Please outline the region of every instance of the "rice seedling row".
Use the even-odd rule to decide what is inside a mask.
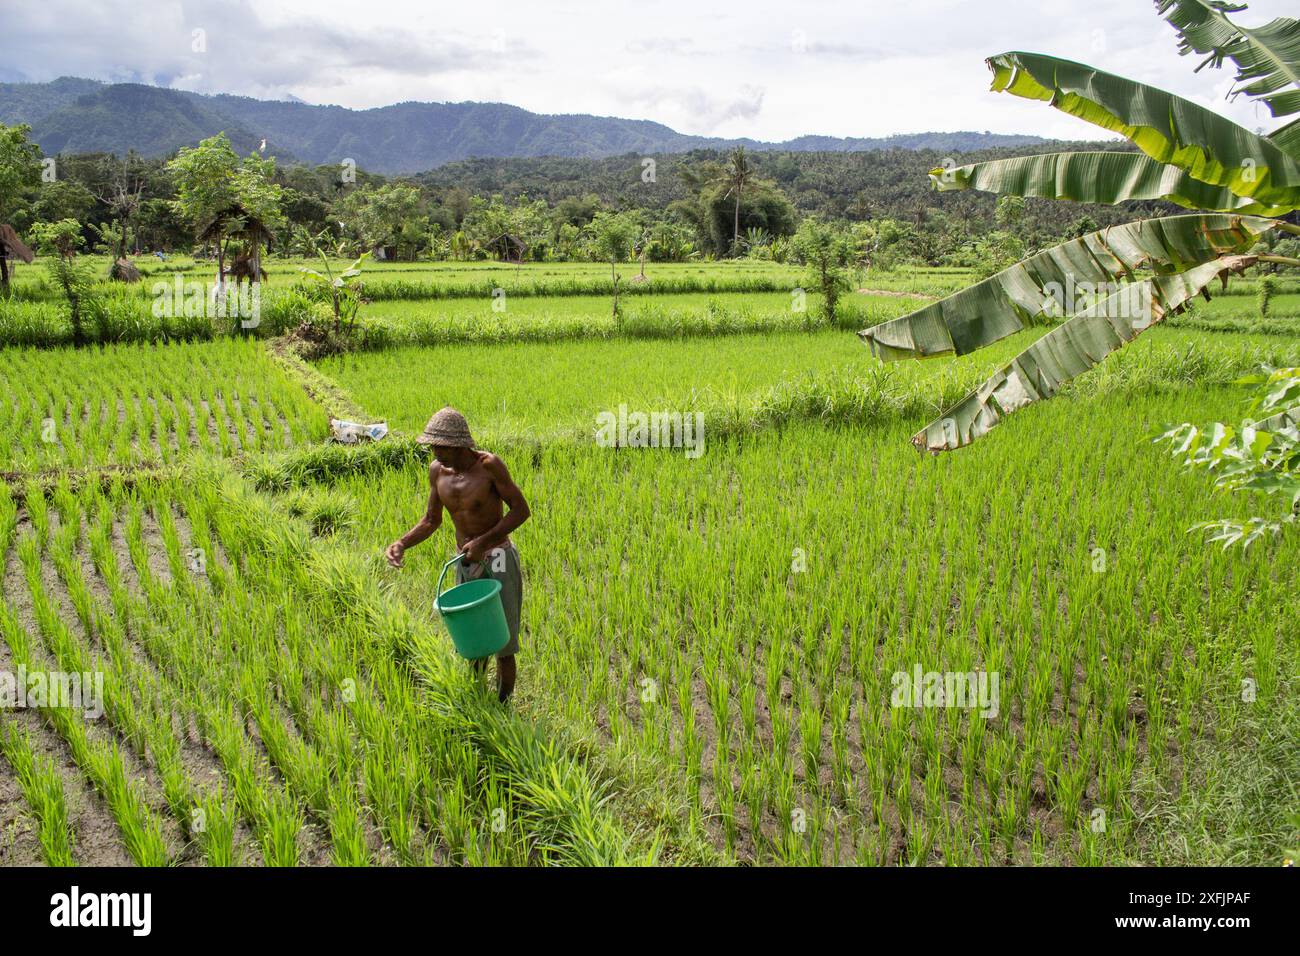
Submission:
[[[326,431],[325,417],[296,385],[284,376],[256,342],[231,340],[199,345],[113,346],[75,351],[0,350],[0,446],[9,470],[38,470],[57,467],[80,468],[110,464],[131,465],[176,462],[196,451],[207,455],[228,456],[249,451],[282,449],[319,440]]]
[[[766,862],[1112,862],[1165,852],[1131,792],[1135,774],[1154,772],[1177,790],[1197,787],[1197,767],[1184,757],[1246,718],[1240,682],[1253,680],[1261,700],[1282,701],[1291,692],[1281,646],[1298,622],[1275,577],[1293,561],[1294,541],[1242,558],[1206,549],[1185,529],[1215,510],[1195,476],[1172,474],[1165,457],[1140,439],[1168,420],[1230,412],[1236,393],[1179,391],[1064,400],[1034,409],[1014,436],[993,437],[981,458],[917,459],[900,427],[869,431],[800,425],[715,448],[696,462],[672,452],[562,448],[507,460],[547,523],[542,539],[519,535],[528,579],[523,691],[528,704],[576,725],[598,728],[610,745],[671,765],[691,798],[691,825],[741,857]],[[388,503],[421,500],[422,472],[415,469],[334,483],[358,507],[357,543],[390,541],[411,522]],[[895,705],[896,674],[911,678],[921,674],[997,674],[995,715],[974,708]],[[433,547],[395,579],[415,601],[442,555]]]
[[[371,863],[525,863],[565,857],[568,834],[609,831],[598,802],[570,806],[560,795],[594,786],[589,780],[562,777],[563,762],[551,747],[532,768],[489,759],[444,720],[430,719],[422,683],[438,678],[439,692],[456,700],[457,720],[487,704],[463,670],[449,671],[438,653],[416,652],[422,638],[394,628],[391,611],[370,593],[370,576],[338,557],[305,562],[313,547],[306,530],[263,502],[241,497],[209,474],[205,483],[114,483],[73,493],[65,480],[46,496],[33,484],[21,498],[3,497],[11,557],[1,621],[12,656],[32,669],[94,672],[103,675],[104,726],[52,707],[48,717],[111,812],[121,840],[137,864],[176,862],[363,865]],[[557,778],[563,781],[549,815],[535,808]],[[626,852],[601,844],[589,853]],[[303,600],[285,605],[284,594],[297,593]],[[511,754],[506,742],[496,741],[497,754]],[[497,732],[517,733],[507,719]],[[22,767],[21,738],[12,738]]]
[[[8,718],[0,715],[0,755],[12,768],[23,797],[37,824],[39,845],[43,861],[50,866],[75,866],[71,845],[73,837],[62,778],[49,760],[36,752],[29,734]]]
[[[480,438],[500,441],[567,436],[590,441],[602,412],[617,413],[621,404],[633,412],[701,413],[707,438],[792,418],[868,421],[900,413],[937,414],[1033,342],[1044,330],[1031,328],[981,352],[955,360],[894,365],[883,369],[873,363],[856,337],[835,332],[746,335],[691,342],[588,342],[559,344],[461,345],[435,350],[411,348],[344,356],[320,362],[318,368],[372,414],[409,433],[418,433],[433,410],[451,403],[468,416]],[[1278,363],[1300,353],[1294,338],[1260,335],[1223,338],[1191,330],[1156,328],[1074,386],[1087,394],[1137,387],[1177,387],[1193,383],[1228,383],[1262,363]]]

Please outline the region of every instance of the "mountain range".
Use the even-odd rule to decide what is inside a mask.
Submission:
[[[902,134],[883,138],[845,138],[809,135],[780,143],[686,135],[653,121],[574,114],[544,115],[501,103],[403,103],[363,110],[285,100],[270,101],[231,95],[208,95],[138,84],[110,84],[88,79],[65,77],[46,83],[0,83],[0,124],[30,124],[33,138],[46,154],[129,151],[160,157],[224,130],[242,154],[259,148],[265,139],[267,153],[286,161],[331,165],[351,158],[361,169],[384,174],[412,174],[469,158],[571,157],[598,158],[630,154],[678,153],[696,149],[725,149],[741,143],[752,150],[823,151],[860,151],[882,149],[926,149],[954,152],[1045,143],[1042,137],[972,132]]]

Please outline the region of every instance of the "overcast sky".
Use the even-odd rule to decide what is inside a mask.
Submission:
[[[147,83],[209,93],[224,92],[364,108],[408,100],[505,102],[543,113],[587,113],[656,120],[685,133],[781,140],[804,134],[874,136],[931,130],[987,130],[1072,138],[1095,137],[1096,129],[1041,105],[989,93],[984,56],[1012,50],[1052,53],[1157,85],[1216,109],[1252,129],[1278,126],[1260,107],[1223,99],[1231,80],[1227,70],[1192,72],[1196,59],[1177,56],[1174,32],[1145,0],[838,0],[767,0],[711,5],[698,0],[546,0],[439,3],[401,0],[1,0],[0,79],[43,81],[62,75]],[[1295,10],[1295,0],[1255,2],[1239,20],[1249,26]]]

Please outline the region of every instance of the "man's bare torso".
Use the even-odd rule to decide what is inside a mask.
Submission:
[[[463,546],[469,541],[491,530],[501,521],[505,506],[491,475],[484,464],[489,454],[480,451],[474,464],[466,470],[454,471],[434,461],[430,467],[430,479],[434,484],[438,497],[450,515],[454,526],[458,546]]]

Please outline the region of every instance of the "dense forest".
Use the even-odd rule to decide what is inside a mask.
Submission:
[[[932,220],[935,227],[950,219],[966,230],[977,232],[994,226],[995,196],[974,191],[939,193],[932,188],[927,172],[948,162],[955,165],[1060,150],[1133,149],[1127,142],[1108,141],[1026,146],[949,153],[930,149],[897,149],[856,152],[753,152],[748,158],[760,177],[772,180],[800,214],[855,221],[890,218],[920,226]],[[615,208],[634,208],[661,211],[691,197],[691,184],[679,172],[706,162],[722,161],[724,154],[714,150],[698,150],[680,154],[626,155],[602,159],[546,158],[476,159],[453,163],[413,177],[436,196],[453,197],[459,194],[521,196],[544,200],[550,205],[581,200]],[[1031,237],[1048,238],[1068,233],[1079,218],[1087,217],[1102,226],[1151,213],[1176,211],[1177,207],[1162,203],[1138,203],[1116,206],[1028,199],[1024,227]],[[654,159],[653,177],[646,176],[646,158]]]
[[[1139,215],[1174,209],[1157,203],[1115,207],[993,197],[976,191],[936,192],[927,174],[934,168],[1042,150],[1042,145],[963,152],[899,149],[853,152],[710,150],[603,158],[473,159],[409,177],[386,177],[349,165],[283,164],[254,149],[243,162],[245,183],[263,183],[270,254],[294,254],[325,246],[344,256],[369,251],[382,258],[419,259],[517,258],[531,260],[607,258],[609,234],[629,255],[659,261],[742,256],[780,260],[799,253],[791,241],[803,219],[833,222],[851,234],[860,259],[882,267],[907,262],[971,266],[987,272],[1046,245]],[[51,235],[74,236],[74,247],[121,254],[207,250],[196,238],[207,224],[194,218],[178,198],[178,176],[196,148],[184,147],[166,158],[106,153],[62,154],[39,160],[44,170],[7,199],[4,219],[39,244]],[[239,147],[222,133],[199,144],[236,173]],[[36,163],[40,153],[24,126],[1,127]],[[1080,150],[1109,144],[1066,144]]]

